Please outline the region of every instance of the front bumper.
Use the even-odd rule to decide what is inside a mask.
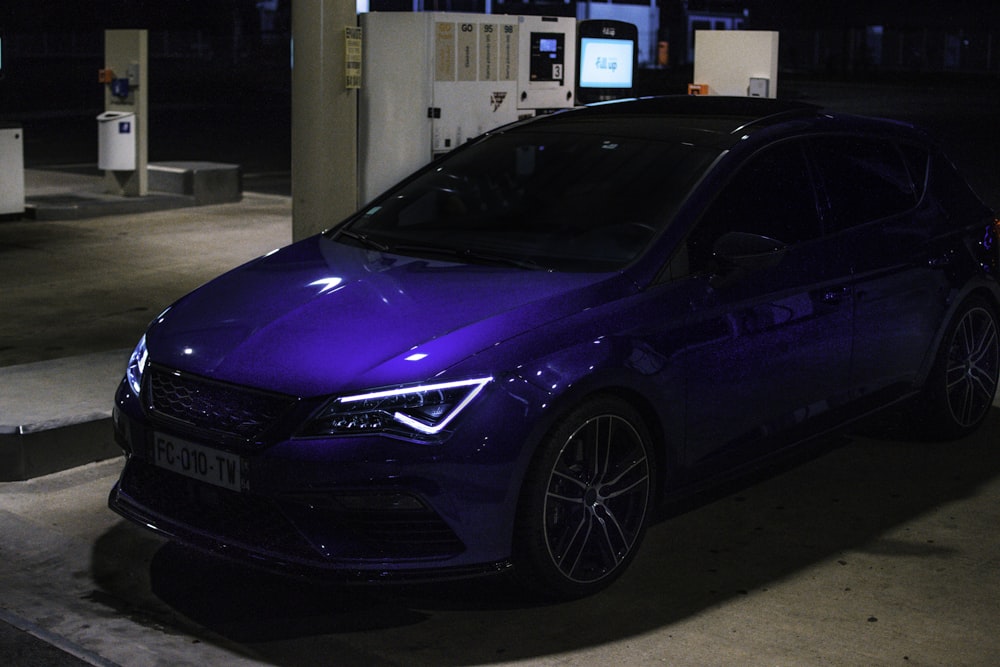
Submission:
[[[525,429],[511,428],[520,422],[527,424],[523,397],[515,400],[503,391],[490,398],[489,410],[470,410],[460,430],[471,437],[455,435],[442,445],[418,444],[375,435],[355,438],[284,439],[240,453],[247,479],[242,491],[230,490],[156,466],[153,445],[156,434],[171,433],[169,424],[151,422],[123,382],[116,397],[114,420],[116,438],[126,454],[126,464],[108,499],[110,508],[129,520],[176,541],[206,551],[288,573],[323,573],[334,578],[369,581],[435,579],[499,572],[507,568],[517,495],[526,462]],[[231,452],[229,445],[201,438],[198,445]]]
[[[447,551],[461,546],[449,529],[444,540],[432,527],[427,541],[420,540],[421,527],[416,523],[404,523],[408,538],[400,540],[362,537],[371,530],[356,531],[358,517],[331,517],[335,523],[334,531],[342,534],[343,542],[367,549],[368,558],[351,561],[329,558],[308,539],[284,513],[280,504],[266,499],[235,498],[238,494],[181,478],[131,460],[109,496],[109,507],[123,517],[169,539],[209,553],[285,574],[322,577],[351,582],[421,581],[479,576],[504,572],[511,567],[506,559],[495,562],[462,565],[443,562],[438,558],[421,561],[413,560],[414,553],[434,551],[435,541]],[[171,499],[183,488],[186,496],[183,502],[170,502],[167,508],[157,507],[151,489],[171,493]],[[150,483],[152,488],[136,493],[131,486]],[[392,521],[382,521],[382,529],[388,528]],[[382,553],[382,559],[370,557]]]

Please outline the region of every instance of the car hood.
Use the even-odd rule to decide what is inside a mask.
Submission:
[[[317,396],[336,392],[427,380],[481,350],[536,327],[610,299],[628,289],[621,274],[561,273],[434,261],[367,250],[316,236],[251,262],[217,278],[178,301],[153,323],[146,336],[151,362],[221,380],[301,396]]]

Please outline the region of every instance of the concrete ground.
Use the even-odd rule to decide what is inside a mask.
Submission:
[[[652,527],[635,563],[619,582],[601,595],[568,604],[534,605],[519,598],[505,582],[493,580],[407,588],[352,588],[282,579],[205,557],[164,541],[119,519],[105,508],[107,493],[121,467],[115,459],[28,481],[0,484],[0,592],[0,619],[31,632],[92,665],[467,665],[512,664],[546,666],[586,664],[651,665],[996,665],[1000,659],[1000,601],[1000,450],[997,446],[1000,410],[995,410],[985,428],[973,437],[956,443],[918,444],[857,436],[802,464],[739,490],[723,493]]]
[[[106,423],[110,416],[111,398],[130,352],[150,321],[171,302],[222,272],[292,241],[290,197],[246,192],[239,203],[183,207],[175,198],[158,193],[151,197],[166,209],[121,213],[122,207],[132,203],[96,194],[101,179],[95,174],[76,170],[27,170],[25,177],[29,209],[39,218],[0,222],[0,282],[4,317],[0,317],[0,481],[12,481],[51,472],[116,454]]]
[[[964,441],[938,444],[901,442],[889,430],[851,436],[808,453],[802,462],[708,495],[652,527],[635,563],[620,581],[601,595],[569,604],[538,605],[519,597],[503,579],[400,588],[358,588],[289,580],[233,566],[162,541],[106,510],[106,497],[122,465],[115,457],[20,481],[0,481],[0,654],[8,664],[175,665],[576,665],[1000,665],[1000,465],[1000,410],[995,409],[982,431]],[[291,205],[288,197],[247,193],[239,203],[68,220],[0,222],[0,438],[24,438],[80,423],[97,424],[100,434],[71,430],[76,447],[85,448],[110,435],[102,425],[130,349],[148,322],[169,302],[222,271],[291,240]],[[798,86],[796,95],[834,107],[917,119],[934,127],[989,203],[999,203],[997,139],[982,130],[1000,111],[996,90],[985,98],[966,91],[887,91],[881,87]],[[28,174],[30,190],[91,187],[65,171]]]

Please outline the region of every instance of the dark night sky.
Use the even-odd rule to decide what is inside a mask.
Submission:
[[[753,0],[747,0],[746,4],[750,9],[755,22],[762,21],[777,27],[833,27],[875,25],[883,25],[887,27],[909,27],[913,26],[982,28],[988,26],[1000,29],[1000,3],[995,0]]]
[[[922,25],[938,27],[1000,28],[1000,1],[991,0],[688,0],[690,8],[714,7],[739,10],[748,8],[756,26],[763,22],[764,27],[836,27],[880,24],[899,27]],[[0,31],[8,33],[18,31],[64,31],[69,28],[97,29],[144,26],[152,29],[200,27],[204,29],[229,24],[237,17],[249,18],[256,15],[255,0],[44,0],[44,11],[40,11],[40,0],[4,0],[0,9]],[[658,0],[665,12],[679,5],[680,0]]]
[[[143,27],[153,29],[169,29],[204,28],[231,24],[236,16],[257,16],[256,0],[44,0],[44,11],[39,10],[42,0],[4,0],[0,9],[0,30],[7,32],[63,32],[69,29],[88,30],[127,27]]]

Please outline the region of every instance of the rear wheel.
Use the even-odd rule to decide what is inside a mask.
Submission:
[[[1000,370],[1000,339],[998,335],[998,320],[995,308],[983,298],[973,296],[962,304],[943,338],[941,348],[925,387],[918,421],[927,429],[924,434],[943,439],[952,439],[962,437],[976,430],[986,417],[990,409],[996,392]]]
[[[592,594],[604,588],[619,576],[633,558],[644,534],[653,497],[655,467],[648,432],[638,413],[625,402],[613,396],[596,396],[571,411],[549,434],[541,445],[523,487],[515,537],[515,572],[532,593],[551,598],[570,599]]]

